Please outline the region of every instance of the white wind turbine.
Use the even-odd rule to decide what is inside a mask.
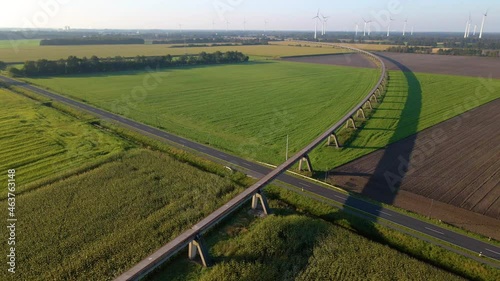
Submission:
[[[244,31],[246,31],[246,24],[248,23],[246,19],[247,18],[244,18],[243,25]]]
[[[355,35],[357,38],[358,34],[359,27],[358,23],[356,23],[355,28]]]
[[[403,31],[403,35],[404,37],[406,33],[407,21],[408,23],[408,18],[407,17],[404,23]]]
[[[374,21],[370,20],[368,22],[368,36],[372,35],[371,34],[371,23]]]
[[[267,34],[268,24],[269,23],[267,19],[265,19],[264,24],[264,36],[268,35]]]
[[[314,39],[317,39],[317,33],[318,25],[318,21],[321,20],[319,16],[320,14],[320,12],[319,9],[316,16],[312,18],[315,22],[315,28]]]
[[[474,25],[473,36],[477,35],[476,34],[477,28],[477,24]]]
[[[471,13],[469,13],[469,22],[468,29],[467,38],[468,38],[470,37],[471,27],[472,22]]]
[[[390,35],[391,24],[394,20],[395,21],[391,16],[390,19],[388,26],[387,35],[388,38]]]
[[[367,27],[367,23],[368,25],[369,21],[367,21],[363,18],[362,18],[364,22],[364,25],[363,36],[366,36]]]
[[[481,40],[483,32],[484,28],[485,21],[488,14],[488,9],[484,15],[483,13],[483,17],[480,33],[479,37]]]
[[[325,17],[325,16],[321,14],[323,26],[322,30],[322,34],[323,36],[326,35],[326,30],[328,19],[331,17],[327,16],[329,17]]]
[[[470,24],[470,15],[468,19],[469,20],[467,20],[465,29],[464,38],[467,38],[468,36]]]
[[[230,23],[228,19],[226,19],[226,32],[230,31],[229,30],[229,27]]]

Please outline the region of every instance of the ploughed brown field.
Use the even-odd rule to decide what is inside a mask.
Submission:
[[[500,59],[496,58],[478,57],[453,56],[435,55],[410,54],[382,52],[377,54],[381,56],[389,70],[400,70],[400,68],[385,57],[396,61],[404,65],[413,72],[431,73],[466,76],[500,79]],[[297,62],[325,64],[345,66],[371,68],[376,67],[374,63],[366,59],[364,55],[358,54],[340,54],[336,55],[315,56],[305,57],[285,58],[282,60]]]
[[[465,56],[426,55],[424,54],[415,54],[393,53],[386,52],[382,53],[376,53],[376,54],[396,61],[404,65],[413,72],[431,73],[478,77],[490,77],[494,79],[500,79],[500,59],[496,58]],[[389,70],[400,70],[399,67],[392,62],[384,58],[386,65]]]
[[[363,194],[371,198],[445,221],[494,238],[499,239],[500,219],[500,121],[500,98],[489,103],[419,133],[414,137],[404,139],[334,170],[330,179],[336,185],[351,191]],[[403,173],[403,178],[394,191],[394,184]],[[411,155],[409,161],[397,157],[400,155]],[[380,161],[385,157],[394,161]],[[389,152],[394,157],[386,157]]]

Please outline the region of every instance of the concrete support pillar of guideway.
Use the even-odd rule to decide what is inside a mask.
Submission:
[[[352,117],[348,119],[346,123],[346,128],[347,128],[351,127],[348,125],[352,125],[353,130],[354,129],[357,129],[357,127],[356,127],[354,119]]]
[[[307,155],[303,157],[302,158],[299,162],[299,172],[304,171],[303,168],[304,162],[306,165],[306,171],[313,172],[312,165],[312,164],[308,155]]]
[[[257,209],[259,202],[263,210],[264,214],[269,215],[270,213],[270,209],[267,200],[265,196],[262,192],[260,189],[256,194],[253,195],[252,200],[252,209]]]
[[[369,100],[365,103],[365,107],[368,107],[371,111],[373,108],[372,104],[370,100]]]
[[[366,115],[363,108],[360,108],[357,113],[357,117],[360,118],[360,117],[364,119],[366,119]]]
[[[201,259],[202,265],[205,267],[209,267],[211,266],[211,262],[209,254],[204,242],[201,236],[198,235],[189,244],[188,247],[188,256],[190,260],[194,260],[197,256],[199,254]]]
[[[335,135],[337,134],[332,134],[328,137],[327,146],[331,146],[332,142],[334,143],[337,148],[340,148],[341,146],[337,136]]]

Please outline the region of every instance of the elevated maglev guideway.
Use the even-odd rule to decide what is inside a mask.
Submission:
[[[380,58],[375,55],[365,51],[355,48],[325,43],[315,43],[322,45],[341,48],[356,52],[363,54],[376,61],[381,69],[381,74],[377,83],[367,96],[355,107],[340,120],[312,142],[292,157],[240,194],[182,234],[139,263],[116,279],[117,281],[128,280],[139,280],[158,267],[171,257],[184,248],[188,246],[189,250],[189,257],[193,258],[200,253],[202,263],[206,266],[210,265],[210,261],[203,244],[202,235],[209,229],[225,218],[250,199],[252,198],[252,208],[256,208],[259,202],[267,215],[269,209],[264,195],[261,190],[298,162],[307,162],[307,166],[311,169],[311,165],[308,155],[312,150],[327,140],[329,144],[333,138],[334,142],[339,146],[338,140],[335,134],[342,126],[352,124],[355,128],[354,116],[361,114],[364,118],[364,108],[367,106],[371,108],[372,104],[372,100],[378,101],[378,97],[385,91],[386,85],[388,78],[385,64]]]

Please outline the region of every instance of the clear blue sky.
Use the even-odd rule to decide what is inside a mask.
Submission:
[[[213,21],[216,29],[226,29],[226,19],[230,22],[229,29],[243,29],[244,18],[246,18],[248,29],[264,29],[264,22],[268,20],[269,30],[311,30],[315,27],[312,18],[320,7],[325,16],[331,16],[328,25],[328,30],[353,30],[357,21],[362,29],[362,17],[374,20],[373,30],[386,29],[387,24],[385,17],[377,18],[377,15],[387,15],[388,11],[395,20],[392,30],[402,30],[404,18],[408,18],[408,28],[414,27],[416,31],[463,31],[470,12],[472,13],[472,26],[481,24],[482,14],[490,8],[484,32],[500,32],[500,0],[471,0],[463,1],[441,0],[357,0],[346,1],[318,0],[297,1],[289,0],[3,0],[1,6],[0,27],[18,27],[61,28],[67,25],[73,28],[161,29],[178,29],[180,24],[186,29],[212,29]],[[391,2],[400,3],[400,11],[388,8]],[[42,7],[41,3],[48,3],[47,7]]]

